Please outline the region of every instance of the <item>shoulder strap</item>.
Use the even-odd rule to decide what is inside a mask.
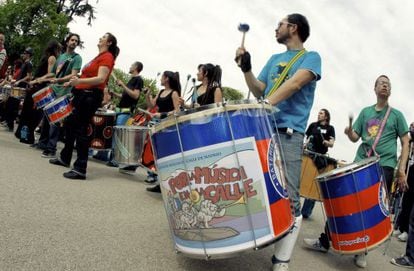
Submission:
[[[288,73],[288,72],[293,65],[299,59],[305,54],[306,50],[304,49],[302,49],[293,57],[285,67],[282,72],[278,79],[276,81],[274,85],[267,95],[266,97],[268,97],[274,93],[275,93],[277,89],[278,89],[285,79]]]
[[[367,157],[370,157],[373,151],[374,153],[375,151],[375,149],[378,143],[381,136],[386,123],[391,111],[391,106],[388,106],[388,108],[384,117],[382,121],[381,120],[381,125],[374,142],[371,148],[367,153]]]

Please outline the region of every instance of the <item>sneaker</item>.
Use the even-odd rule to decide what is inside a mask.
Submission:
[[[160,185],[156,185],[156,186],[146,188],[147,191],[157,193],[161,193]]]
[[[406,256],[402,256],[398,258],[392,258],[390,262],[395,265],[401,267],[409,268],[410,269],[414,269],[414,264],[410,262],[408,258]]]
[[[111,160],[107,162],[106,165],[106,166],[111,167],[118,167],[118,165],[115,161]]]
[[[59,158],[52,158],[54,159],[50,159],[49,162],[51,164],[62,166],[69,168],[70,165],[65,163]]]
[[[74,170],[70,170],[70,171],[63,173],[63,175],[65,178],[72,179],[77,179],[84,180],[86,179],[86,175],[78,172]]]
[[[288,271],[289,269],[288,263],[276,263],[278,264],[273,264],[273,271]]]
[[[406,232],[404,232],[398,236],[398,240],[402,242],[407,242],[408,238],[408,233]]]
[[[288,265],[289,261],[281,261],[279,260],[273,255],[271,259],[273,265],[272,270],[275,271],[287,271],[289,270],[289,266]]]
[[[41,157],[46,158],[54,158],[56,157],[56,153],[52,151],[50,151],[46,150],[42,152]]]
[[[329,252],[327,251],[329,250],[324,247],[322,245],[319,240],[320,239],[314,239],[306,238],[303,240],[306,248],[317,251],[327,253],[325,252]]]
[[[396,230],[395,230],[392,232],[392,236],[397,237],[403,233],[398,229]]]
[[[367,265],[366,258],[365,254],[358,254],[360,255],[355,255],[354,257],[354,261],[355,265],[361,268],[365,268]]]

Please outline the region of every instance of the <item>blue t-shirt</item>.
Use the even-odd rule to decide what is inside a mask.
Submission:
[[[278,128],[291,128],[299,132],[304,133],[306,128],[310,112],[313,102],[316,85],[316,81],[320,80],[321,76],[321,59],[318,53],[311,51],[312,52],[307,52],[298,60],[294,64],[289,71],[285,79],[286,81],[290,78],[300,69],[308,70],[315,74],[315,79],[304,86],[302,88],[287,99],[277,104],[277,107],[280,111],[276,113],[275,117]],[[266,84],[264,95],[265,97],[272,88],[276,80],[278,79],[284,68],[289,62],[298,52],[298,50],[290,50],[283,53],[272,55],[258,76],[258,80]]]

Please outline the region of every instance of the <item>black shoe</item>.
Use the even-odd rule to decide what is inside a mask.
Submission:
[[[51,164],[62,166],[69,168],[70,165],[65,163],[58,158],[52,158],[54,159],[50,159],[49,162]]]
[[[44,150],[41,155],[41,157],[46,158],[54,158],[56,157],[56,153],[52,151],[46,150]]]
[[[77,179],[84,180],[86,179],[86,175],[84,174],[82,174],[74,170],[70,170],[70,171],[63,173],[63,175],[65,178],[72,179]]]
[[[156,186],[146,188],[147,191],[157,193],[161,193],[160,185],[156,185]]]
[[[119,166],[115,161],[111,160],[107,162],[106,165],[106,166],[113,167],[118,167]]]

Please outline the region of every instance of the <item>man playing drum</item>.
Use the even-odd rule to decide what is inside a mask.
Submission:
[[[40,80],[47,80],[51,82],[51,88],[58,98],[70,93],[72,87],[63,87],[63,83],[68,81],[79,73],[82,65],[82,59],[80,55],[75,52],[76,47],[80,44],[80,36],[75,33],[69,33],[65,39],[65,52],[58,57],[54,66],[51,72],[43,76]],[[43,125],[41,135],[38,142],[34,147],[44,150],[41,157],[48,158],[55,157],[57,144],[60,132],[60,123],[49,124],[46,115],[43,119]]]
[[[409,145],[408,126],[402,113],[398,110],[389,106],[388,100],[391,93],[391,84],[389,78],[384,75],[380,75],[376,80],[374,88],[377,99],[376,104],[364,108],[360,113],[355,123],[351,126],[352,119],[350,119],[350,126],[345,128],[345,133],[352,142],[357,142],[361,137],[362,143],[356,152],[355,163],[373,155],[379,156],[379,161],[388,191],[390,191],[394,173],[394,169],[397,164],[397,138],[400,138],[401,144],[401,161],[398,168],[396,177],[398,182],[406,182],[406,175],[405,173],[409,150]],[[311,249],[323,252],[327,252],[330,246],[329,240],[330,234],[327,227],[325,227],[327,232],[321,234],[320,239],[304,239],[305,245]],[[355,255],[354,261],[357,266],[363,268],[367,266],[367,263],[364,254]]]
[[[304,134],[312,105],[317,81],[321,78],[321,58],[317,52],[306,51],[303,45],[310,33],[310,28],[306,17],[300,14],[291,14],[281,20],[275,30],[277,42],[286,46],[288,51],[278,54],[273,54],[257,78],[253,74],[250,61],[250,55],[245,48],[238,48],[236,55],[236,62],[240,61],[240,66],[244,74],[245,79],[250,91],[258,98],[264,97],[268,103],[277,106],[280,110],[275,116],[275,125],[280,135],[280,142],[283,148],[287,172],[286,176],[289,195],[293,204],[295,219],[295,224],[291,232],[275,244],[275,250],[272,260],[274,271],[288,270],[288,264],[298,235],[302,220],[300,202],[299,188]]]
[[[328,148],[332,148],[334,144],[335,140],[335,131],[334,127],[330,125],[330,112],[326,109],[321,109],[318,114],[318,121],[310,124],[305,134],[307,138],[306,144],[305,148],[310,151],[315,153],[312,157],[317,169],[320,170],[326,167],[329,161],[323,156],[317,154],[325,154],[328,152]],[[302,207],[301,213],[304,219],[308,218],[311,214],[315,204],[315,200],[306,198]]]

